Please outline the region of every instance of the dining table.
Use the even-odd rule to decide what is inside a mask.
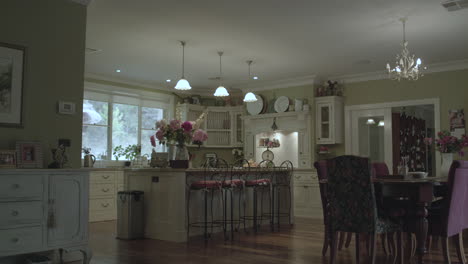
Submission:
[[[415,209],[406,213],[405,220],[410,232],[413,232],[416,236],[417,241],[416,252],[418,256],[418,263],[424,263],[424,257],[427,252],[426,245],[426,241],[428,234],[428,210],[434,200],[434,190],[439,186],[446,185],[448,178],[445,176],[441,176],[418,178],[410,175],[406,176],[394,175],[387,175],[380,177],[373,177],[372,180],[377,190],[377,186],[381,193],[382,197],[394,198],[397,200],[404,200],[408,206]],[[327,179],[323,179],[318,182],[323,185],[327,183]]]

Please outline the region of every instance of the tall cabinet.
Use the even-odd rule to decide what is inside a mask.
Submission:
[[[81,251],[85,257],[83,263],[89,263],[90,257],[88,246],[88,202],[89,172],[82,170],[0,170],[0,257],[31,253],[59,249],[67,251]]]
[[[316,144],[338,144],[343,143],[344,133],[343,128],[344,118],[343,120],[344,112],[344,101],[343,97],[335,96],[327,96],[323,97],[319,97],[315,98],[316,116]]]

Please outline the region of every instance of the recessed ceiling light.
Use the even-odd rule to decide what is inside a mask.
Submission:
[[[118,73],[120,73],[122,71],[119,69],[114,70]]]
[[[166,80],[167,84],[168,83],[172,81],[169,79]]]
[[[254,76],[253,78],[254,80],[258,80],[260,78],[258,76]]]

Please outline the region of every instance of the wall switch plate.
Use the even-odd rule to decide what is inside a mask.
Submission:
[[[157,176],[153,176],[152,179],[153,184],[154,183],[158,183],[159,181],[159,177]]]
[[[71,145],[71,140],[69,139],[59,139],[58,142],[59,147],[61,145],[63,145],[65,147],[70,147]]]

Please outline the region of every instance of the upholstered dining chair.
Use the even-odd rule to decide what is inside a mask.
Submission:
[[[327,212],[328,207],[327,182],[328,178],[327,171],[327,160],[321,160],[314,163],[314,167],[316,168],[319,182],[320,197],[321,197],[323,215],[324,225],[324,238],[322,250],[322,255],[325,256],[328,250],[329,243],[328,230],[328,210]],[[352,233],[345,233],[339,232],[338,236],[339,238],[339,243],[338,250],[342,249],[343,245],[348,248],[352,239]],[[346,244],[344,242],[346,238]]]
[[[449,238],[452,238],[455,245],[458,258],[460,263],[467,263],[464,251],[462,235],[464,229],[468,229],[468,161],[454,161],[449,171],[448,182],[448,189],[447,196],[433,207],[429,210],[429,235],[434,236],[439,236],[442,243],[443,255],[446,263],[450,264],[451,263],[448,245]]]
[[[355,156],[346,155],[327,160],[328,184],[327,192],[328,198],[328,229],[330,240],[330,263],[335,263],[337,247],[337,232],[350,232],[355,233],[356,245],[356,263],[359,263],[360,255],[360,234],[366,234],[370,236],[370,263],[375,264],[376,248],[376,235],[384,233],[397,232],[397,237],[399,262],[403,264],[403,253],[402,244],[401,227],[398,223],[387,217],[378,214],[374,188],[370,173],[370,166],[369,159]]]

